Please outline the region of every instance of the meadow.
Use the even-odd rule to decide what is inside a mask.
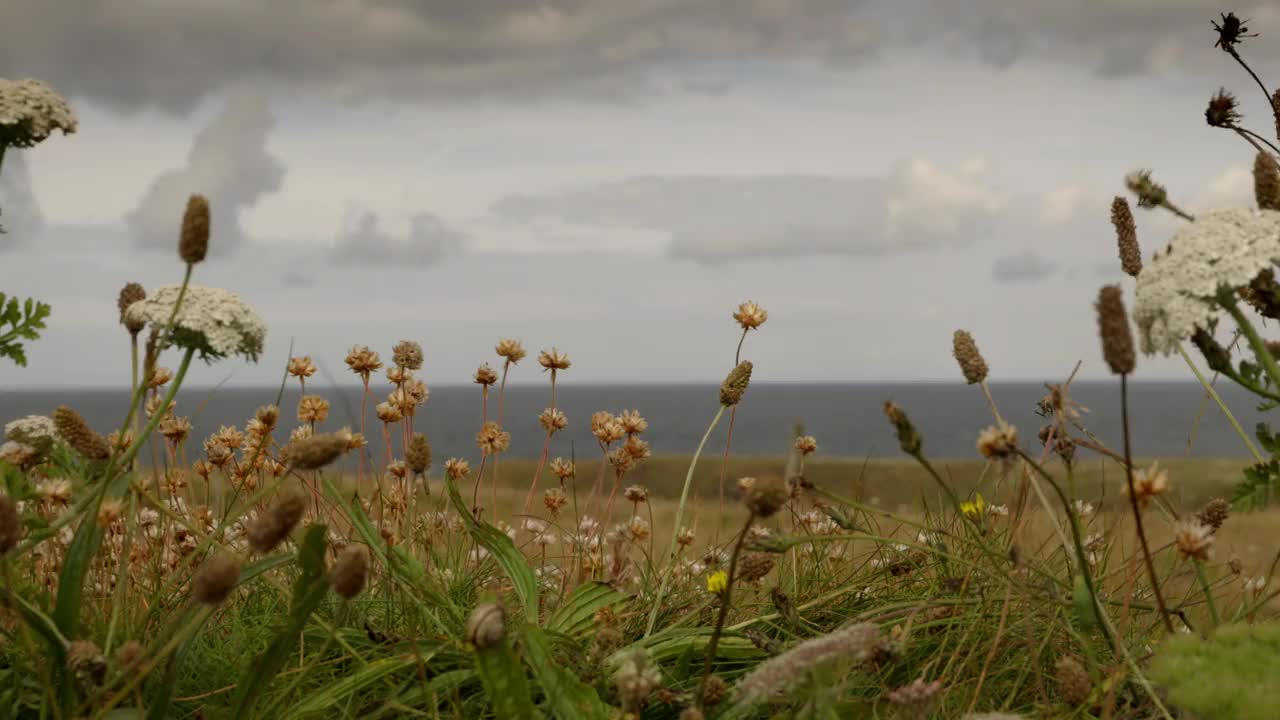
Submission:
[[[381,350],[354,344],[343,362],[364,387],[360,427],[340,427],[323,392],[307,386],[317,370],[313,357],[292,353],[281,370],[281,391],[239,424],[196,438],[178,394],[193,362],[258,362],[266,349],[266,322],[238,294],[196,283],[215,233],[206,198],[194,194],[176,218],[175,284],[148,289],[129,281],[117,297],[121,336],[131,347],[131,400],[117,428],[92,428],[72,405],[5,421],[0,470],[0,718],[657,718],[973,718],[1273,718],[1280,704],[1277,566],[1280,439],[1268,426],[1241,428],[1214,385],[1234,382],[1267,408],[1280,401],[1280,348],[1263,337],[1269,321],[1280,319],[1280,170],[1271,141],[1242,128],[1229,93],[1212,97],[1205,120],[1253,145],[1257,206],[1189,216],[1146,170],[1125,178],[1140,210],[1175,213],[1186,221],[1171,242],[1143,261],[1130,202],[1117,196],[1111,210],[1121,264],[1134,281],[1132,312],[1120,286],[1105,286],[1079,303],[1098,320],[1099,348],[1125,415],[1123,443],[1112,448],[1090,432],[1066,382],[1046,384],[1041,427],[1013,427],[987,389],[989,368],[973,335],[960,329],[951,337],[958,375],[987,400],[986,415],[953,419],[974,434],[972,458],[933,458],[907,407],[885,400],[883,432],[902,450],[897,461],[823,457],[821,428],[797,433],[787,457],[762,457],[732,441],[737,408],[751,403],[751,336],[769,330],[767,309],[747,300],[725,314],[741,334],[720,358],[688,358],[688,364],[728,370],[718,391],[702,399],[714,419],[683,456],[653,457],[641,413],[619,407],[569,419],[556,405],[557,386],[573,376],[571,357],[552,346],[533,354],[518,340],[501,339],[473,378],[482,416],[471,457],[439,458],[413,420],[431,400],[419,342],[407,339]],[[1133,457],[1126,395],[1141,354],[1181,354],[1209,400],[1238,430],[1244,460]],[[0,149],[28,149],[77,125],[69,106],[42,82],[0,80]],[[503,403],[507,374],[521,362],[546,371],[540,459],[510,459]],[[0,297],[0,355],[21,366],[51,314],[43,303]],[[552,451],[569,422],[589,426],[598,446],[572,459]],[[1218,44],[1235,59],[1243,28],[1235,16],[1222,16]],[[302,399],[282,408],[282,390],[295,383]],[[723,446],[707,440],[722,425],[730,430]]]

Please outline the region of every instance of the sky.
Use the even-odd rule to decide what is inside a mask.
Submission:
[[[1262,1],[1225,6],[1201,0],[617,0],[7,0],[0,12],[0,78],[40,78],[68,98],[80,121],[77,133],[6,155],[0,173],[0,292],[42,298],[54,307],[45,336],[28,347],[29,368],[0,365],[0,387],[117,384],[128,378],[128,337],[117,321],[116,294],[130,280],[149,288],[181,281],[176,242],[186,196],[204,193],[213,207],[211,252],[192,282],[237,291],[269,325],[266,353],[257,366],[233,359],[191,371],[195,385],[275,383],[292,346],[336,375],[354,343],[389,353],[400,338],[422,343],[428,383],[464,383],[503,336],[565,351],[574,364],[561,379],[585,382],[719,381],[729,367],[739,331],[729,315],[744,299],[758,301],[771,315],[743,349],[759,380],[837,382],[957,379],[950,338],[957,327],[972,331],[998,380],[1060,380],[1081,360],[1081,378],[1105,378],[1093,307],[1100,285],[1133,282],[1121,273],[1108,211],[1128,172],[1147,167],[1190,210],[1252,204],[1252,150],[1232,134],[1205,125],[1203,107],[1221,86],[1237,93],[1247,126],[1270,136],[1273,122],[1259,90],[1229,56],[1215,49],[1211,20],[1231,8],[1258,34],[1240,49],[1264,79],[1280,77],[1280,7]],[[1136,211],[1145,256],[1166,244],[1177,222],[1160,212]],[[1188,378],[1178,358],[1142,358],[1138,379]],[[536,363],[526,362],[512,382],[542,382]]]

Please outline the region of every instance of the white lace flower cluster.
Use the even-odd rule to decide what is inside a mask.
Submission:
[[[254,361],[262,350],[266,332],[266,328],[259,315],[237,295],[227,290],[197,286],[188,286],[175,322],[175,328],[167,344],[199,350],[201,357],[222,357],[233,354],[241,354]],[[126,320],[150,324],[154,330],[164,331],[180,292],[180,285],[167,285],[157,289],[145,299],[130,305],[126,312]]]
[[[1134,315],[1144,353],[1169,355],[1177,350],[1180,341],[1193,335],[1197,327],[1205,328],[1220,309],[1214,299],[1220,289],[1245,287],[1261,272],[1280,260],[1280,212],[1268,210],[1226,209],[1202,214],[1175,234],[1168,251],[1145,266],[1137,278]]]
[[[0,143],[11,147],[26,148],[31,147],[43,141],[55,130],[62,130],[64,134],[74,133],[77,128],[77,122],[73,112],[65,100],[44,83],[34,79],[12,80],[0,78]]]
[[[41,415],[30,415],[11,421],[4,426],[4,439],[29,446],[41,452],[45,452],[58,438],[57,430],[53,420],[49,417]]]

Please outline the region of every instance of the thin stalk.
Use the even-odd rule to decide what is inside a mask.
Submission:
[[[737,405],[734,405],[731,410],[722,460],[721,471],[719,481],[719,495],[718,518],[723,517],[725,508],[725,492],[727,476],[727,466],[733,435],[733,430],[735,425]],[[721,523],[717,522],[713,538],[713,545],[718,545],[718,540]]]
[[[1221,621],[1212,590],[1202,561],[1195,559],[1193,561],[1196,569],[1197,577],[1206,600],[1210,615],[1215,627],[1220,625]]]
[[[1207,380],[1194,363],[1180,342],[1178,348],[1180,354],[1197,379],[1205,389],[1207,395],[1213,399],[1232,427],[1240,437],[1248,450],[1258,463],[1266,462],[1258,449],[1252,441],[1211,383]]]
[[[702,678],[699,687],[697,700],[699,705],[705,708],[705,690],[713,669],[718,644],[731,604],[731,596],[741,549],[750,529],[756,518],[755,513],[750,513],[734,544],[730,559],[730,563],[724,591],[720,599],[720,607],[715,626],[707,646]]]
[[[1264,340],[1260,335],[1255,327],[1239,307],[1234,295],[1229,290],[1218,293],[1217,301],[1230,314],[1245,337],[1259,362],[1274,387],[1280,388],[1280,369],[1274,357],[1267,348]]]
[[[702,438],[689,465],[673,525],[671,539],[668,548],[669,559],[648,620],[644,637],[652,634],[662,602],[668,590],[676,555],[679,547],[677,539],[682,522],[696,465],[710,435],[724,414],[726,406],[721,405]]]
[[[1172,634],[1175,630],[1160,588],[1159,579],[1154,565],[1144,527],[1142,511],[1136,494],[1131,449],[1131,436],[1128,410],[1127,385],[1127,373],[1121,373],[1121,407],[1123,443],[1128,494],[1136,531],[1153,594],[1163,622],[1168,632]]]
[[[541,473],[548,459],[549,453],[549,446],[554,428],[550,426],[546,430],[546,435],[539,461],[536,467],[531,486],[526,497],[522,512],[525,516],[529,514],[533,498],[536,491]],[[551,418],[553,421],[556,409],[556,380],[557,372],[555,368],[550,368],[551,382]]]
[[[1272,97],[1266,86],[1252,69],[1243,59],[1235,48],[1229,45],[1224,44],[1224,48],[1248,73],[1254,80],[1262,91],[1267,102],[1267,106],[1274,109],[1275,105]]]

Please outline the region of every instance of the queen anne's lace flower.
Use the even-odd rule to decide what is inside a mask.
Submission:
[[[57,429],[52,418],[40,415],[30,415],[10,422],[4,426],[4,435],[5,439],[30,446],[39,452],[45,452],[58,437]]]
[[[64,99],[42,82],[33,79],[11,80],[0,78],[0,145],[21,148],[29,148],[43,141],[55,130],[62,130],[64,134],[74,133],[78,125],[74,114]]]
[[[1245,286],[1261,272],[1280,260],[1280,212],[1267,210],[1229,209],[1205,213],[1176,233],[1168,251],[1144,267],[1137,279],[1134,315],[1140,332],[1143,353],[1168,355],[1176,351],[1180,341],[1191,336],[1197,327],[1205,328],[1220,309],[1213,300],[1222,287],[1236,288]]]
[[[177,317],[173,334],[166,343],[198,350],[203,358],[241,354],[254,361],[262,350],[266,329],[259,315],[237,295],[227,290],[189,285]],[[169,285],[157,289],[149,297],[130,306],[126,312],[128,318],[151,324],[153,328],[163,332],[171,315],[180,290],[179,285]]]

